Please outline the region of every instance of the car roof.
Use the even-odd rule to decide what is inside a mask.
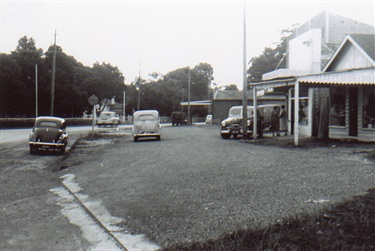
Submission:
[[[159,114],[157,110],[142,110],[134,112],[133,116],[135,117],[139,117],[141,115],[149,114],[154,116],[157,117],[159,116]]]
[[[242,106],[234,106],[229,109],[235,108],[233,109],[241,109],[244,107]],[[247,106],[247,108],[253,108],[253,106]]]
[[[49,116],[40,116],[42,117],[38,117],[37,116],[36,121],[40,122],[38,121],[51,121],[58,122],[62,123],[65,122],[65,119],[59,117]]]
[[[40,116],[42,117],[37,117],[35,120],[35,122],[34,126],[37,127],[41,126],[41,123],[46,122],[52,122],[57,124],[57,127],[61,127],[64,123],[65,125],[65,119],[57,117],[51,116]],[[44,124],[43,127],[45,126]]]

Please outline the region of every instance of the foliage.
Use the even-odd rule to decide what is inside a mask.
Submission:
[[[226,85],[225,90],[237,90],[238,92],[238,88],[237,85],[233,84],[227,86]]]
[[[34,39],[25,36],[20,39],[17,48],[9,54],[0,54],[0,117],[31,117],[35,116],[36,90],[36,66],[38,74],[38,115],[50,115],[51,91],[51,81],[52,63],[55,49],[52,45],[45,53],[40,49],[36,48]],[[61,47],[56,46],[56,64],[54,102],[54,115],[64,117],[81,117],[84,111],[91,109],[87,98],[93,94],[97,95],[100,99],[109,98],[116,96],[121,97],[125,88],[124,83],[124,78],[118,68],[106,63],[95,63],[92,68],[83,66],[83,64],[77,61],[71,56],[64,53]]]
[[[61,47],[56,46],[56,63],[54,103],[54,115],[64,117],[81,117],[84,112],[91,113],[91,109],[88,99],[91,95],[96,95],[101,101],[115,97],[116,102],[123,103],[123,93],[126,92],[126,114],[132,114],[138,107],[138,101],[141,109],[157,109],[161,115],[168,116],[174,111],[187,109],[181,106],[180,101],[188,101],[189,78],[190,80],[190,101],[211,99],[211,83],[213,79],[213,69],[209,63],[200,63],[192,68],[186,67],[174,70],[164,75],[160,73],[154,72],[148,75],[148,80],[137,78],[130,85],[124,85],[125,78],[118,68],[108,63],[95,63],[92,67],[88,67],[79,62],[75,58],[64,53]],[[36,85],[35,80],[36,64],[38,67],[38,115],[49,115],[51,103],[51,73],[55,47],[51,45],[45,53],[36,47],[34,39],[24,36],[18,42],[16,49],[9,54],[0,54],[0,117],[35,117]],[[266,47],[261,55],[252,59],[253,63],[248,70],[249,82],[260,80],[263,73],[275,70],[276,67],[285,67],[285,59],[287,44],[287,37],[296,29],[292,27],[283,31],[281,40],[274,49]],[[191,115],[196,116],[205,116],[207,112],[207,107],[191,107]],[[238,88],[234,85],[228,85],[225,90],[234,90]]]
[[[91,67],[84,66],[73,57],[66,54],[61,47],[56,45],[56,62],[54,102],[54,115],[64,117],[81,117],[84,112],[91,113],[91,109],[88,99],[91,95],[96,95],[101,101],[115,97],[116,102],[123,103],[123,93],[126,92],[126,114],[132,114],[137,108],[139,93],[141,109],[157,109],[162,115],[169,116],[174,110],[181,110],[180,101],[187,101],[187,94],[189,74],[189,68],[181,68],[163,75],[155,72],[151,73],[148,81],[138,78],[129,85],[124,85],[125,78],[118,68],[108,63],[96,63]],[[52,67],[55,47],[51,45],[45,53],[36,47],[34,39],[24,36],[18,42],[16,49],[9,54],[0,54],[0,117],[34,117],[36,113],[36,89],[38,90],[38,116],[50,115]],[[190,70],[191,100],[208,99],[209,87],[213,77],[213,69],[208,63],[201,63]],[[203,116],[205,113],[199,109],[192,110]],[[38,74],[38,88],[36,88],[36,65]]]
[[[127,87],[126,93],[129,98],[127,98],[127,104],[126,113],[132,113],[132,109],[136,109],[138,100],[138,88],[140,92],[140,109],[157,109],[162,116],[169,116],[174,111],[178,111],[182,110],[180,103],[182,101],[188,101],[189,74],[190,74],[190,101],[208,99],[210,81],[213,80],[213,68],[208,63],[201,63],[192,69],[188,67],[181,68],[170,72],[161,77],[161,74],[154,73],[150,75],[155,79],[149,82],[142,79],[137,78],[131,85]],[[192,108],[192,114],[198,116],[205,116],[207,113],[207,109],[197,108]]]

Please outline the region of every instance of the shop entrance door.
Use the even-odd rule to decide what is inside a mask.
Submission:
[[[356,87],[353,87],[349,88],[349,136],[358,136],[358,88]]]

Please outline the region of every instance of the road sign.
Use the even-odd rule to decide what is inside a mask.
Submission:
[[[89,97],[88,102],[93,106],[97,104],[98,104],[99,100],[97,96],[93,95]]]

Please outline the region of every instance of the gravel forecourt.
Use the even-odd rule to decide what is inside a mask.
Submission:
[[[129,232],[146,234],[149,239],[163,246],[194,242],[218,238],[235,230],[261,227],[281,221],[287,217],[308,213],[312,213],[353,196],[366,193],[368,189],[375,187],[375,167],[373,159],[368,157],[370,151],[374,151],[374,144],[351,143],[342,144],[308,145],[296,148],[284,143],[283,139],[277,140],[270,139],[266,143],[237,140],[221,140],[218,125],[201,126],[163,127],[161,141],[146,140],[135,143],[130,135],[124,136],[104,137],[91,141],[81,141],[60,163],[61,170],[56,170],[62,175],[69,173],[75,174],[76,180],[90,198],[100,200],[112,215],[125,219],[123,225]]]

